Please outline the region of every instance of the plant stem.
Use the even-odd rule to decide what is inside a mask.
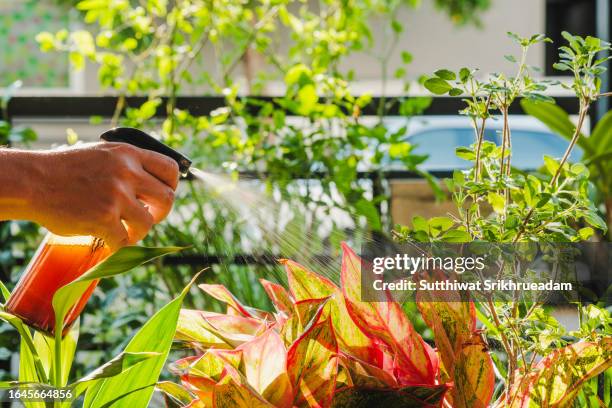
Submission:
[[[573,136],[571,140],[570,144],[566,150],[564,155],[560,162],[559,166],[552,179],[550,183],[551,187],[555,185],[561,172],[564,165],[568,159],[571,152],[578,140],[581,135],[581,130],[589,108],[589,101],[588,99],[583,102],[579,113],[579,117],[577,125]]]
[[[55,323],[55,327],[54,356],[54,362],[53,366],[55,374],[54,375],[54,382],[53,386],[57,388],[63,387],[62,374],[62,336],[63,326],[62,321]],[[54,401],[54,406],[59,408],[61,405],[61,401]]]
[[[556,171],[549,185],[553,187],[557,182],[563,167],[570,155],[581,134],[581,130],[590,105],[590,100],[585,98],[586,99],[581,99],[581,106],[580,108],[578,122],[570,143],[564,154]],[[513,241],[514,244],[521,238],[525,231],[528,223],[536,207],[532,207],[526,216],[518,232]]]
[[[484,133],[488,112],[491,100],[491,95],[489,95],[486,102],[485,106],[485,110],[481,119],[481,123],[478,132],[476,156],[475,171],[475,182],[478,182],[480,176],[481,170],[481,151],[484,137]]]
[[[119,118],[123,109],[125,105],[125,94],[121,93],[118,98],[113,115],[111,121],[111,127],[116,127],[118,123]]]
[[[508,125],[507,116],[508,108],[505,104],[499,107],[502,113],[503,118],[502,139],[502,148],[500,162],[500,169],[499,174],[500,180],[505,173],[505,159],[507,144],[507,133]]]
[[[495,306],[489,295],[487,299],[488,305],[496,327],[499,333],[505,350],[508,355],[508,373],[507,390],[509,391],[513,382],[515,365],[514,361],[515,359],[513,350],[503,330],[502,329],[502,325],[500,320],[495,309]]]

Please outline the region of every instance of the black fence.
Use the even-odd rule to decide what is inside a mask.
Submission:
[[[9,103],[8,110],[9,117],[48,117],[55,118],[100,116],[105,117],[111,117],[114,113],[118,97],[107,96],[99,97],[79,96],[23,97],[13,97]],[[177,108],[189,110],[192,115],[207,115],[216,109],[226,106],[225,98],[218,96],[185,96],[177,98],[176,104]],[[431,104],[423,114],[427,116],[446,115],[455,115],[466,106],[460,97],[434,97]],[[578,100],[574,97],[563,96],[554,98],[558,105],[571,114],[578,114]],[[391,116],[400,114],[400,104],[407,97],[384,97],[384,103],[386,104],[385,113]],[[373,97],[371,101],[362,111],[362,115],[376,115],[382,97]],[[126,106],[136,107],[147,101],[146,97],[126,97]],[[524,114],[518,101],[510,107],[510,114]],[[249,99],[267,102],[275,102],[275,97],[248,97]],[[163,103],[158,106],[156,114],[158,118],[167,115]],[[284,107],[277,105],[278,110]],[[168,99],[162,98],[164,102]]]

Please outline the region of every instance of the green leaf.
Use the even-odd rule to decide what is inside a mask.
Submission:
[[[103,9],[108,7],[108,2],[105,0],[82,0],[84,1],[80,1],[77,5],[77,9],[80,10],[84,10],[82,11],[88,10]]]
[[[293,85],[298,83],[303,84],[311,82],[311,70],[303,64],[297,64],[288,70],[285,76],[285,84],[289,87]]]
[[[9,301],[8,300],[10,296],[10,292],[1,280],[0,282],[0,292],[2,295],[3,299],[3,303],[7,301]]]
[[[610,163],[610,159],[612,158],[612,149],[609,150],[602,153],[599,153],[585,160],[584,159],[584,164],[588,166],[593,165],[604,165]]]
[[[447,69],[441,69],[434,72],[434,74],[438,77],[442,79],[451,81],[456,79],[456,74],[453,72]]]
[[[361,198],[354,204],[358,214],[364,216],[366,219],[370,228],[375,231],[380,231],[382,227],[379,214],[377,209],[373,203],[369,200]]]
[[[48,374],[51,383],[58,383],[64,387],[68,382],[70,371],[75,354],[79,335],[79,322],[78,319],[61,341],[61,347],[60,352],[61,358],[62,378],[57,382],[54,378],[54,372],[53,368],[55,363],[55,339],[39,332],[34,332],[33,343],[35,348],[41,360],[46,373]]]
[[[52,33],[46,32],[41,32],[35,36],[35,40],[40,46],[40,50],[43,52],[48,52],[55,49],[55,38]]]
[[[76,397],[82,394],[93,382],[97,380],[116,376],[126,371],[136,365],[149,359],[159,356],[159,353],[149,353],[145,352],[137,353],[130,353],[122,352],[111,360],[80,379],[67,387],[73,390]]]
[[[25,326],[20,318],[4,311],[0,311],[0,318],[13,326],[17,330],[20,335],[20,350],[19,377],[20,381],[28,382],[30,381],[46,383],[48,380],[47,374],[34,344],[30,330]]]
[[[587,342],[583,341],[555,350],[547,355],[535,365],[531,372],[525,376],[524,380],[516,383],[512,389],[513,401],[511,408],[539,406],[556,406],[560,407],[571,406],[578,392],[586,383],[590,379],[612,367],[612,338],[605,337],[596,342]]]
[[[314,109],[318,101],[318,96],[314,85],[308,84],[301,88],[298,92],[297,98],[299,103],[298,112],[305,116],[309,115]]]
[[[571,70],[571,67],[564,63],[554,63],[553,66],[553,68],[559,71],[567,71]]]
[[[453,88],[449,91],[449,95],[452,96],[459,96],[463,94],[463,90],[462,90],[459,88]]]
[[[467,68],[461,68],[459,72],[459,78],[462,83],[466,83],[469,78],[471,75],[471,71]]]
[[[543,194],[540,194],[538,202],[536,204],[536,208],[539,208],[544,206],[551,198],[552,197],[551,194],[545,193],[541,193]]]
[[[81,71],[84,67],[85,63],[85,59],[81,53],[77,52],[70,52],[69,55],[69,59],[72,66],[76,71]]]
[[[412,225],[414,230],[417,231],[423,231],[428,232],[429,230],[429,226],[427,221],[424,217],[420,216],[416,216],[412,218]]]
[[[161,99],[157,98],[158,99],[153,99],[149,100],[142,104],[138,110],[138,118],[142,120],[146,120],[151,118],[156,114],[157,108],[161,103]]]
[[[399,143],[394,143],[390,145],[389,150],[389,156],[394,159],[400,158],[405,156],[410,153],[411,147],[410,143],[404,142],[397,142]]]
[[[199,275],[197,274],[179,296],[158,311],[135,335],[125,348],[124,353],[158,353],[159,355],[140,363],[137,370],[130,370],[110,378],[96,380],[95,386],[89,389],[85,395],[84,408],[99,408],[122,397],[122,406],[129,407],[147,407],[160,374],[168,355],[173,339],[182,302],[188,291]]]
[[[168,381],[163,381],[156,384],[156,389],[162,392],[171,398],[175,402],[181,406],[187,406],[193,399],[193,398],[189,391],[184,387],[178,384]]]
[[[466,160],[473,161],[475,160],[476,156],[473,150],[467,147],[460,146],[455,149],[456,155],[458,157]]]
[[[443,79],[439,78],[429,78],[424,83],[425,88],[431,92],[437,95],[441,95],[445,94],[451,90],[452,86],[448,82]]]
[[[588,139],[594,150],[598,153],[608,151],[612,148],[612,110],[610,110],[599,120],[591,135],[590,135]]]
[[[559,164],[556,160],[549,156],[545,155],[543,158],[545,163],[545,166],[550,175],[554,176],[559,168]]]
[[[408,64],[412,62],[413,58],[412,54],[406,51],[402,51],[401,53],[401,57],[404,64]]]
[[[394,32],[397,33],[401,33],[403,30],[403,26],[397,20],[393,20],[391,23],[391,26]]]
[[[48,382],[43,380],[38,373],[36,359],[39,357],[31,352],[31,348],[26,345],[22,338],[20,345],[19,375],[19,382],[24,383],[41,383]],[[26,402],[24,405],[28,408],[46,408],[45,402]],[[27,336],[30,336],[29,332]]]
[[[581,228],[578,232],[578,234],[581,240],[588,240],[594,234],[594,230],[592,228],[588,227],[583,227],[585,228]]]
[[[453,220],[447,217],[432,217],[428,222],[430,232],[433,236],[437,236],[441,232],[449,230],[454,224]]]
[[[445,242],[460,243],[472,242],[472,237],[468,232],[463,230],[454,229],[446,232],[440,239]]]
[[[495,212],[499,214],[505,213],[504,212],[506,203],[504,197],[497,193],[493,192],[489,192],[487,199],[490,204]]]
[[[575,176],[585,175],[588,176],[588,170],[586,166],[582,163],[574,163],[576,164],[572,164],[569,171]]]
[[[167,247],[153,248],[132,246],[122,248],[101,263],[92,268],[75,280],[57,290],[53,297],[52,304],[54,309],[56,330],[62,330],[65,317],[69,311],[87,289],[92,281],[103,278],[111,277],[128,271],[148,261],[161,256],[181,250],[183,248],[175,247]]]
[[[607,229],[607,225],[605,221],[594,211],[588,211],[584,216],[585,221],[592,226],[604,231],[608,230]]]

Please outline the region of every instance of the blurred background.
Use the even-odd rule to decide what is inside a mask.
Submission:
[[[332,277],[336,276],[339,242],[346,239],[356,245],[367,239],[384,239],[396,225],[407,225],[415,214],[427,217],[453,212],[441,180],[469,163],[455,157],[455,147],[473,144],[473,131],[467,118],[457,114],[463,107],[461,98],[433,97],[421,86],[421,77],[439,69],[479,68],[482,74],[503,72],[513,76],[520,49],[507,35],[508,30],[524,37],[542,32],[555,42],[530,49],[527,60],[538,77],[564,82],[567,78],[552,68],[564,29],[578,35],[593,35],[610,40],[610,0],[368,0],[272,1],[0,0],[0,85],[3,94],[0,125],[0,144],[38,150],[95,140],[107,128],[120,125],[140,127],[192,157],[196,166],[208,172],[205,180],[182,181],[173,214],[145,240],[148,245],[189,245],[181,256],[171,256],[99,286],[82,317],[77,370],[85,371],[114,355],[149,316],[181,290],[195,272],[207,267],[204,280],[226,284],[244,303],[263,308],[269,307],[258,277],[284,281],[275,260],[280,257],[297,259]],[[540,168],[543,154],[561,156],[569,143],[564,135],[553,133],[546,124],[525,114],[518,103],[512,107],[514,166],[525,171]],[[12,288],[43,234],[37,226],[22,222],[4,222],[0,228],[0,279]],[[4,377],[15,371],[17,338],[5,323],[0,328],[0,369]],[[572,119],[579,108],[576,100],[557,83],[546,91]],[[590,115],[585,131],[592,129],[608,110],[608,101],[603,97]],[[203,295],[191,293],[186,306],[213,309],[219,306]],[[604,214],[607,197],[601,189],[593,198]],[[501,143],[495,121],[484,139]],[[577,148],[570,160],[581,161],[583,153]],[[609,74],[601,89],[609,89]]]

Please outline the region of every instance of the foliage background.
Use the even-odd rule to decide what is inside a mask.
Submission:
[[[77,70],[89,62],[98,66],[98,81],[103,89],[120,97],[112,123],[145,128],[190,156],[198,167],[235,176],[239,170],[266,177],[265,185],[253,181],[247,185],[274,198],[264,206],[275,210],[288,203],[287,220],[258,227],[268,239],[259,241],[256,227],[201,185],[191,181],[183,182],[172,218],[156,227],[145,243],[153,245],[191,245],[191,253],[237,257],[244,253],[275,252],[308,264],[319,263],[303,254],[337,257],[338,242],[345,238],[357,242],[389,230],[387,186],[383,182],[358,179],[358,170],[366,169],[377,174],[385,158],[402,159],[407,169],[417,171],[424,158],[411,154],[411,146],[401,140],[406,128],[389,135],[382,121],[389,107],[383,95],[374,123],[361,120],[361,109],[370,102],[368,95],[353,96],[349,89],[354,73],[340,70],[341,62],[352,53],[371,48],[379,52],[380,78],[406,79],[412,57],[397,41],[404,25],[397,19],[398,9],[419,7],[419,0],[392,1],[330,0],[316,2],[207,0],[171,1],[62,1],[75,7],[87,30],[40,33],[36,39],[44,51],[64,53]],[[88,351],[78,357],[77,370],[85,371],[116,354],[148,316],[178,293],[201,266],[169,266],[160,261],[155,265],[103,283],[96,292],[82,319],[80,346]],[[277,268],[271,265],[247,266],[224,263],[212,266],[205,274],[205,280],[223,283],[248,304],[266,309],[270,306],[256,278],[260,277],[282,280]],[[15,279],[21,268],[12,264],[12,259],[30,256],[36,237],[36,227],[23,224],[4,224],[4,236],[12,245],[2,245],[3,270]],[[185,87],[198,84],[211,93],[225,96],[227,105],[208,116],[192,116],[189,111],[176,108],[176,98]],[[437,7],[457,24],[480,24],[479,13],[489,6],[488,0],[434,0]],[[240,91],[246,88],[251,95],[259,95],[268,81],[281,79],[287,88],[285,94],[268,103],[241,97]],[[418,114],[430,104],[429,98],[405,98],[400,111],[407,116]],[[368,23],[372,18],[385,20],[387,41],[384,48],[374,42]],[[220,306],[201,296],[187,297],[186,306],[217,310]],[[149,101],[140,106],[126,106],[125,96],[146,95]],[[400,53],[405,66],[388,73],[388,59]],[[3,338],[6,358],[17,348],[9,334]],[[205,46],[214,49],[213,61],[202,58]],[[291,38],[287,50],[278,46],[281,35]],[[429,336],[422,321],[415,321],[418,330]],[[153,118],[158,110],[166,113],[161,123]],[[245,73],[246,83],[236,82],[237,72]],[[324,216],[333,221],[325,225],[318,222]],[[282,114],[275,106],[282,106],[289,114]],[[266,70],[252,69],[262,63]]]
[[[74,7],[85,24],[85,30],[42,33],[35,38],[43,51],[67,53],[73,67],[80,70],[86,62],[98,65],[98,79],[102,88],[120,97],[112,124],[143,127],[189,155],[200,168],[228,174],[239,170],[267,176],[265,185],[251,182],[249,187],[277,197],[266,207],[277,212],[281,202],[290,204],[286,223],[263,226],[267,236],[272,238],[256,247],[252,226],[244,222],[245,214],[235,213],[195,182],[183,182],[172,218],[157,227],[145,243],[157,245],[192,245],[192,253],[237,257],[243,253],[275,252],[307,262],[300,254],[337,255],[340,239],[364,237],[390,227],[384,211],[381,218],[377,207],[385,209],[386,192],[383,185],[374,188],[371,181],[357,179],[360,165],[376,173],[384,156],[402,159],[414,171],[423,159],[410,154],[411,147],[400,140],[405,130],[389,136],[381,122],[387,108],[384,98],[378,109],[378,118],[373,125],[361,123],[359,110],[370,101],[368,95],[354,97],[349,90],[354,73],[339,71],[340,62],[350,54],[365,49],[376,49],[368,24],[371,18],[384,19],[391,45],[380,54],[381,77],[405,78],[412,56],[396,42],[404,27],[396,17],[399,9],[418,7],[419,1],[325,1],[317,2],[263,1],[107,1],[87,0],[83,1],[57,1]],[[160,261],[155,266],[140,269],[124,277],[103,282],[88,305],[81,322],[80,348],[85,350],[78,358],[77,371],[94,366],[116,354],[148,316],[180,291],[197,270],[204,266],[166,266]],[[266,308],[270,306],[255,279],[267,276],[280,278],[270,256],[267,265],[248,266],[225,263],[215,265],[205,274],[207,280],[224,283],[249,304]],[[37,238],[36,226],[12,223],[2,225],[10,245],[3,245],[4,271],[14,282],[22,268],[13,259],[29,259]],[[174,105],[184,86],[202,84],[212,94],[224,94],[228,105],[206,117],[196,117]],[[437,7],[457,24],[479,24],[478,14],[489,6],[489,1],[435,1]],[[239,88],[246,86],[250,95],[257,95],[268,81],[279,79],[286,83],[286,94],[272,102],[261,103],[239,97]],[[429,105],[429,98],[416,98],[404,100],[401,111],[407,115],[417,114]],[[386,61],[395,53],[400,53],[406,67],[388,73]],[[185,299],[188,306],[219,308],[202,296]],[[148,101],[141,106],[125,106],[124,96],[147,95]],[[9,333],[4,339],[6,359],[16,346]],[[317,220],[324,214],[343,221],[321,226]],[[289,113],[303,118],[301,124],[274,109],[279,104]],[[214,62],[201,57],[204,47],[214,48]],[[289,49],[279,49],[279,36],[290,36]],[[236,83],[235,78],[238,71],[247,73],[248,84]],[[167,113],[161,124],[152,119],[157,109]],[[268,69],[256,71],[248,66],[261,61]],[[346,222],[353,217],[358,223]]]

